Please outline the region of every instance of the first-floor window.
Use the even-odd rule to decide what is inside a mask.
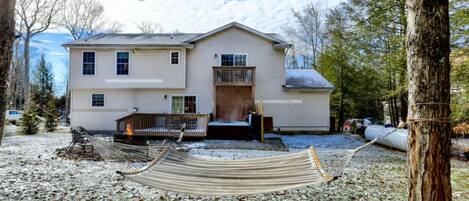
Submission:
[[[172,96],[172,103],[171,107],[172,113],[180,114],[187,113],[196,113],[196,103],[197,99],[196,96]]]
[[[104,94],[92,94],[92,106],[95,107],[104,107]]]

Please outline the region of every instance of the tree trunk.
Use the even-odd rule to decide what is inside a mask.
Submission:
[[[449,55],[450,51],[448,5],[448,0],[407,0],[407,62],[409,85],[409,113],[410,131],[408,141],[408,159],[409,175],[408,189],[409,195],[408,200],[425,200],[444,201],[452,199],[450,177],[450,147],[451,141],[449,117],[450,113],[450,76]]]
[[[4,126],[5,114],[7,103],[6,95],[7,89],[7,83],[11,60],[12,54],[12,47],[14,39],[14,31],[15,27],[14,16],[15,0],[2,0],[0,3],[0,98],[0,117],[0,146],[2,141]]]
[[[31,37],[29,33],[26,33],[26,35],[24,41],[24,86],[23,88],[24,92],[24,100],[25,98],[24,108],[25,108],[29,105],[30,99],[30,81],[29,77],[30,65],[30,43]]]

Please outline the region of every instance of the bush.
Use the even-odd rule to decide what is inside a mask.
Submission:
[[[44,111],[45,117],[45,127],[47,132],[54,132],[56,129],[58,125],[58,114],[55,102],[52,98],[48,103],[47,106],[45,113]]]
[[[464,137],[469,136],[469,122],[467,122],[459,124],[454,127],[453,128],[453,132],[456,138],[457,137]]]
[[[38,114],[37,109],[34,103],[32,102],[31,102],[24,112],[22,117],[20,120],[21,133],[26,135],[30,135],[35,134],[39,131],[39,128],[40,120],[37,115]]]

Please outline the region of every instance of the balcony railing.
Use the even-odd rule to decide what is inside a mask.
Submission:
[[[130,135],[141,136],[145,136],[178,137],[181,131],[182,126],[185,124],[185,129],[184,136],[189,137],[205,137],[207,133],[207,126],[209,118],[207,114],[174,114],[140,113],[134,113],[116,120],[118,134],[132,136]]]
[[[217,86],[250,86],[254,85],[255,81],[255,67],[246,67],[242,66],[238,67],[225,67],[215,66],[213,67],[214,81],[214,85]]]

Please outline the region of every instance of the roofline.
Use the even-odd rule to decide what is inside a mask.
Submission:
[[[201,35],[185,41],[185,42],[189,42],[191,43],[199,41],[205,38],[223,31],[228,29],[234,27],[241,29],[248,32],[259,36],[265,39],[269,40],[273,42],[288,44],[288,43],[280,39],[273,37],[254,29],[236,22],[231,22],[233,23],[230,23],[220,27]]]
[[[289,90],[321,90],[330,91],[334,90],[334,87],[300,87],[290,86],[282,85],[282,88]]]
[[[180,48],[184,48],[193,49],[195,45],[191,44],[75,44],[66,43],[62,44],[63,47],[74,48],[173,48],[171,47]]]

